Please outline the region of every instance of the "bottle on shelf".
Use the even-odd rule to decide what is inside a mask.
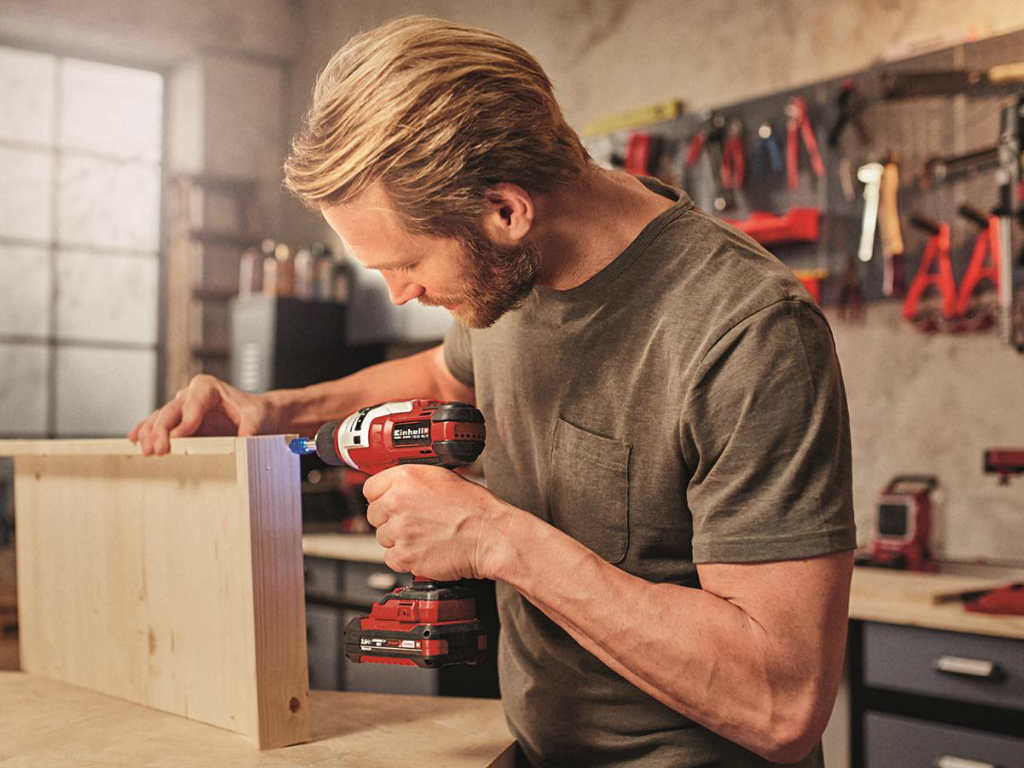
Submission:
[[[261,246],[263,257],[262,265],[263,269],[263,273],[262,290],[264,294],[272,296],[277,294],[278,278],[278,264],[274,254],[276,244],[274,240],[267,238],[262,241]]]
[[[310,249],[302,248],[295,253],[294,262],[294,294],[297,299],[310,300],[314,298],[314,259]]]
[[[287,297],[293,296],[295,291],[295,263],[291,248],[286,243],[278,243],[274,250],[274,256],[277,262],[277,279],[276,292],[278,296]]]
[[[255,248],[247,248],[240,257],[239,269],[238,296],[243,299],[261,292],[262,288],[263,267],[261,253]]]

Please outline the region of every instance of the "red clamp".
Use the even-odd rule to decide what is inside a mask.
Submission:
[[[937,223],[916,217],[911,220],[914,225],[932,233],[927,243],[922,261],[906,295],[903,310],[903,318],[912,321],[919,321],[918,303],[926,288],[933,285],[938,289],[942,297],[942,316],[947,319],[955,318],[957,298],[950,257],[950,227],[946,222]],[[932,264],[938,258],[937,272],[931,272]]]
[[[804,144],[813,170],[818,177],[824,176],[825,171],[812,126],[808,118],[806,101],[801,97],[797,96],[790,99],[786,108],[787,122],[787,172],[789,188],[794,189],[798,186],[798,133]]]
[[[986,228],[982,230],[976,239],[969,264],[957,298],[956,309],[957,315],[962,316],[967,314],[971,297],[979,282],[986,278],[990,280],[998,293],[1000,285],[1000,265],[1001,261],[1000,240],[1000,219],[989,215]],[[986,265],[986,256],[990,257]]]

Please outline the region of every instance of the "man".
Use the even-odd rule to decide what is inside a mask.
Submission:
[[[820,736],[832,707],[843,657],[853,546],[849,434],[842,382],[827,323],[787,269],[749,239],[696,210],[684,193],[594,166],[560,112],[543,71],[526,52],[494,34],[418,16],[399,20],[353,39],[328,64],[286,165],[286,184],[324,217],[364,266],[381,271],[396,305],[413,300],[448,307],[457,318],[442,347],[305,389],[249,394],[202,375],[130,433],[146,454],[167,452],[170,437],[210,433],[313,432],[322,422],[374,402],[415,397],[475,401],[486,416],[489,437],[483,463],[489,491],[437,467],[397,467],[367,480],[368,517],[393,569],[446,580],[464,577],[496,579],[500,617],[499,672],[506,717],[527,758],[536,765],[748,766],[779,762],[821,765]]]

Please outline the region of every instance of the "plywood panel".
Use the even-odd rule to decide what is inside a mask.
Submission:
[[[15,455],[19,611],[22,668],[28,672],[66,681],[245,734],[263,748],[291,744],[308,739],[308,702],[297,458],[288,451],[284,437],[206,438],[173,441],[171,455],[145,458],[128,441],[0,441],[0,454]]]

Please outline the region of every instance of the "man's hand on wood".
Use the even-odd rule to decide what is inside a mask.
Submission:
[[[193,436],[229,435],[248,436],[275,431],[270,404],[262,396],[241,391],[212,376],[203,374],[195,376],[186,387],[178,391],[174,398],[140,422],[129,433],[128,438],[139,445],[144,455],[165,454],[170,450],[170,438]]]

